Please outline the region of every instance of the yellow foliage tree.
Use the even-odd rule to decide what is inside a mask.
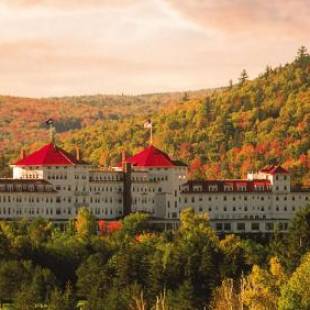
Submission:
[[[271,258],[270,263],[270,267],[268,271],[254,264],[251,274],[246,278],[244,290],[242,293],[242,297],[244,304],[248,306],[252,310],[277,310],[277,303],[280,296],[280,288],[285,282],[287,278],[281,265],[277,258]]]

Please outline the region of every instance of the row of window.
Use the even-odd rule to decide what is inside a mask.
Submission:
[[[28,191],[30,192],[39,191],[37,192],[52,191],[53,189],[54,188],[50,185],[43,185],[25,184],[4,184],[0,185],[0,192],[17,192]]]
[[[189,201],[193,203],[197,202],[195,201],[200,201],[200,202],[204,200],[204,197],[200,196],[198,198],[195,196],[191,196],[193,197],[184,197],[184,203],[188,203]],[[264,201],[266,197],[266,199],[271,200],[271,196],[264,197],[262,196],[256,196],[256,199],[259,200]],[[302,200],[304,197],[304,200],[308,201],[310,197],[306,196],[305,197],[299,196],[299,200]],[[246,201],[251,197],[246,196],[242,196],[244,201]],[[283,201],[287,201],[288,199],[288,197],[287,196],[283,196]],[[227,196],[223,196],[223,201],[228,201]],[[238,198],[233,196],[231,199],[233,200],[231,201],[236,201],[237,199]],[[291,199],[292,201],[296,201],[295,196],[292,196]],[[280,201],[280,197],[277,196],[275,199],[276,201]],[[208,201],[212,201],[212,197],[208,197]],[[213,196],[214,200],[218,200],[219,197],[214,197]],[[252,200],[255,200],[255,196],[252,196]],[[242,200],[242,197],[240,196],[239,195],[239,200]]]
[[[268,190],[269,191],[271,190],[271,186],[255,185],[254,186],[254,190],[260,192]],[[219,187],[216,185],[209,185],[208,187],[208,191],[211,192],[220,192]],[[203,190],[203,186],[199,185],[195,185],[197,186],[193,186],[193,191],[196,192],[202,192]],[[236,190],[240,192],[245,192],[247,191],[247,187],[245,186],[237,186]],[[231,192],[235,189],[231,186],[224,186],[224,192]],[[188,186],[184,186],[183,189],[186,192],[190,191]]]
[[[228,212],[234,211],[232,212],[241,211],[248,212],[250,208],[252,212],[253,211],[258,211],[265,212],[268,208],[268,211],[272,211],[272,207],[270,206],[267,208],[263,206],[252,206],[251,208],[247,206],[242,207],[238,207],[238,208],[234,206],[232,208],[230,207],[224,206],[223,209],[224,212],[230,211]],[[275,209],[275,211],[295,211],[297,207],[293,206],[290,208],[289,208],[286,206],[282,207],[276,206]],[[217,211],[218,213],[219,208],[217,207],[211,208],[213,207],[208,207],[208,212]],[[201,206],[198,208],[199,212],[205,212],[204,208]]]
[[[109,176],[103,176],[99,175],[101,176],[95,175],[97,176],[90,176],[90,181],[121,181],[122,179],[123,178],[119,175],[115,176],[107,175]]]
[[[14,209],[14,208],[7,207],[1,208],[0,206],[0,215],[6,216],[23,215],[71,215],[71,214],[75,215],[77,214],[77,210],[69,208],[55,208],[57,209],[51,208],[18,208]],[[112,208],[100,208],[98,207],[94,209],[90,208],[90,212],[93,214],[98,215],[112,215],[115,213],[122,214],[122,210],[115,210]]]
[[[276,224],[272,222],[262,223],[256,222],[252,222],[251,224],[250,222],[250,227],[251,231],[259,231],[264,228],[268,231],[273,231],[277,229],[281,231],[287,231],[288,229],[288,223],[286,222],[280,222]],[[231,231],[232,229],[232,223],[216,223],[214,228],[218,231]],[[246,229],[246,223],[242,222],[238,223],[236,223],[236,230],[239,231],[245,231]]]

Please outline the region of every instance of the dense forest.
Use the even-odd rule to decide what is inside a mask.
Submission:
[[[58,133],[67,132],[71,130],[83,128],[92,125],[98,120],[115,120],[140,114],[148,115],[176,101],[180,100],[184,95],[183,93],[169,93],[165,94],[154,94],[137,96],[119,95],[102,95],[71,97],[38,99],[0,96],[0,152],[12,153],[22,146],[31,144],[38,141],[43,141],[47,139],[45,121],[51,118],[55,121],[55,126]],[[190,92],[191,96],[200,97],[207,94],[208,90],[200,90],[202,91]],[[10,142],[14,140],[14,145]]]
[[[233,309],[256,310],[310,310],[310,206],[298,212],[292,221],[288,235],[284,236],[277,233],[269,237],[255,236],[244,238],[235,235],[217,236],[211,228],[206,214],[195,214],[192,209],[185,209],[181,214],[179,229],[172,231],[157,231],[149,225],[147,215],[136,213],[124,218],[119,225],[114,225],[114,229],[102,230],[100,235],[96,234],[96,221],[87,209],[81,208],[75,221],[69,222],[66,232],[61,232],[50,223],[40,218],[31,222],[0,222],[0,302],[6,309],[23,310],[43,309],[56,310],[74,310],[78,304],[79,309],[88,310],[192,310],[206,309],[221,310]]]
[[[176,158],[185,161],[190,165],[192,174],[195,178],[216,177],[244,177],[248,171],[256,170],[268,164],[278,163],[289,169],[292,174],[295,184],[310,185],[309,158],[310,138],[310,57],[305,48],[301,48],[295,60],[290,64],[276,68],[267,67],[264,73],[257,78],[250,81],[245,70],[242,72],[238,83],[216,91],[210,92],[207,96],[191,98],[190,94],[185,93],[182,99],[152,115],[154,130],[154,143],[161,148]],[[118,161],[122,150],[132,153],[137,151],[147,143],[149,134],[143,127],[143,116],[135,116],[116,121],[99,121],[93,126],[72,132],[63,136],[64,146],[69,149],[75,144],[83,145],[84,157],[93,162],[99,162],[103,165],[109,165]]]
[[[54,118],[57,130],[59,143],[69,151],[80,145],[84,158],[90,162],[110,165],[119,161],[121,152],[133,153],[139,150],[149,142],[149,132],[142,127],[146,117],[152,118],[155,144],[177,159],[184,161],[190,165],[192,176],[197,178],[230,177],[244,177],[248,171],[256,170],[268,164],[278,163],[289,169],[293,176],[293,182],[298,185],[310,186],[309,157],[310,137],[310,57],[305,48],[301,48],[293,62],[276,68],[267,67],[264,73],[253,80],[249,80],[246,71],[242,71],[238,83],[230,82],[229,86],[221,89],[192,92],[138,96],[106,96],[55,98],[37,100],[16,98],[0,98],[1,128],[1,147],[2,155],[0,162],[2,169],[7,163],[17,157],[23,144],[29,152],[47,141],[48,137],[47,131],[41,123],[49,117]]]

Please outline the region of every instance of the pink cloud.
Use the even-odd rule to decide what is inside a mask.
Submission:
[[[310,6],[308,0],[275,0],[271,1],[251,0],[218,0],[214,1],[204,0],[188,0],[184,1],[176,0],[164,0],[185,17],[203,26],[219,29],[222,31],[230,33],[253,33],[265,36],[282,34],[284,36],[296,35],[299,37],[308,37],[310,25]]]
[[[126,6],[137,2],[137,0],[112,0],[114,1],[108,0],[3,0],[2,2],[8,7],[25,9],[23,8],[46,7],[51,7],[59,9],[69,9],[73,10],[78,9],[90,7],[102,7],[106,6],[111,7],[117,7]]]

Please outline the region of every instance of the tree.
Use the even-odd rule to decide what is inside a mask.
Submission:
[[[294,270],[300,263],[301,258],[306,252],[310,250],[310,204],[307,207],[298,211],[295,216],[291,222],[289,229],[288,240],[288,245],[283,254],[286,258],[286,262],[289,270]]]
[[[310,251],[304,257],[300,265],[291,276],[287,282],[282,286],[281,291],[281,296],[278,302],[279,310],[296,310],[294,309],[302,310],[306,310],[310,309],[310,290],[309,292],[310,284]]]
[[[149,220],[149,215],[144,213],[136,212],[138,213],[133,213],[127,216],[123,219],[123,226],[121,230],[120,231],[121,235],[125,234],[129,236],[135,236],[140,233],[141,233],[148,227],[147,222],[148,218]]]
[[[87,208],[80,208],[76,219],[76,228],[78,235],[84,238],[86,237],[90,237],[91,235],[95,235],[97,232],[97,223],[95,218],[90,212]]]
[[[190,310],[195,309],[193,302],[194,298],[194,289],[192,285],[189,281],[185,281],[174,291],[169,291],[168,294],[168,304],[172,309],[185,310]]]
[[[71,284],[67,283],[66,287],[64,292],[62,293],[60,289],[56,288],[54,290],[51,295],[49,303],[47,309],[50,310],[60,310],[58,309],[67,310],[75,310],[76,308],[76,301]]]
[[[243,301],[250,309],[261,310],[267,309],[270,310],[277,310],[277,303],[280,296],[280,287],[285,283],[287,278],[281,265],[277,258],[271,258],[269,270],[262,269],[262,268],[254,264],[251,274],[246,278],[244,291],[242,297]]]
[[[3,303],[5,301],[10,301],[14,298],[16,293],[20,290],[23,284],[30,283],[30,279],[29,275],[26,271],[24,264],[16,261],[3,261],[0,265],[0,303]]]
[[[221,269],[223,278],[236,278],[240,276],[245,269],[246,265],[245,260],[245,252],[243,248],[241,240],[235,235],[226,235],[225,238],[220,241],[220,247],[224,254],[223,262],[221,265]]]
[[[20,290],[15,295],[13,304],[15,309],[22,310],[32,310],[38,307],[35,306],[39,303],[39,301],[35,292],[32,287],[29,287],[25,285],[26,286],[22,286]]]
[[[305,64],[306,61],[310,59],[308,59],[309,57],[309,53],[308,55],[307,48],[305,46],[301,46],[298,50],[296,60],[298,63],[302,65]]]
[[[212,300],[210,304],[212,310],[219,310],[238,309],[242,309],[243,305],[241,298],[240,289],[238,289],[238,285],[235,285],[234,280],[228,278],[223,280],[221,286],[216,288],[213,294],[213,296]],[[244,285],[241,282],[240,286]]]
[[[240,86],[244,85],[244,84],[248,79],[248,75],[246,70],[244,69],[243,69],[240,75],[239,80],[239,85],[242,85]]]

